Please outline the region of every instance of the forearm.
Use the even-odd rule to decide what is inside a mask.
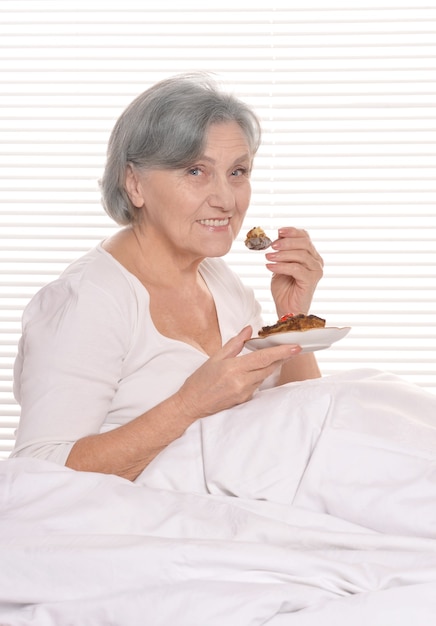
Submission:
[[[75,443],[66,461],[67,466],[76,470],[114,474],[133,481],[154,458],[173,441],[181,436],[185,431],[199,416],[188,415],[176,394],[130,422],[111,431],[84,437]]]
[[[317,361],[313,353],[304,353],[306,354],[301,354],[285,362],[282,366],[277,384],[281,385],[289,382],[300,381],[309,379],[320,378],[321,374]]]

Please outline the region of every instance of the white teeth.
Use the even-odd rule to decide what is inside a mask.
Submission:
[[[211,219],[199,220],[199,221],[202,225],[211,226],[225,226],[229,224],[229,218],[224,218],[226,219]]]

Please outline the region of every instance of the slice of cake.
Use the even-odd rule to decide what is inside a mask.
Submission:
[[[258,332],[258,337],[265,337],[272,334],[293,331],[303,331],[315,328],[325,328],[326,320],[314,315],[295,314],[297,315],[287,314],[279,319],[278,322],[270,326],[263,326]]]

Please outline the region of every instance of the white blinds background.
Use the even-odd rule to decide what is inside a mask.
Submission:
[[[102,170],[107,139],[117,115],[140,92],[162,77],[194,69],[214,72],[224,85],[254,106],[263,121],[264,137],[253,180],[253,202],[245,227],[260,225],[273,234],[279,226],[289,224],[308,229],[327,266],[311,311],[328,319],[329,325],[352,325],[350,336],[318,356],[324,375],[351,367],[374,366],[395,372],[416,383],[436,392],[436,4],[417,7],[411,2],[323,2],[270,2],[268,10],[254,1],[245,9],[223,2],[208,7],[191,2],[148,2],[17,1],[0,4],[0,456],[11,450],[19,409],[12,396],[12,373],[23,307],[41,285],[55,278],[63,268],[115,228],[100,207],[97,182]],[[263,254],[246,251],[242,242],[244,231],[228,259],[244,280],[255,288],[269,321],[276,319],[268,293],[269,273],[263,266]]]

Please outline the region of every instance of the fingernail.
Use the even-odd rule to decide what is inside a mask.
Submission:
[[[294,354],[298,354],[300,353],[302,349],[301,346],[297,345],[291,348],[291,352]]]

